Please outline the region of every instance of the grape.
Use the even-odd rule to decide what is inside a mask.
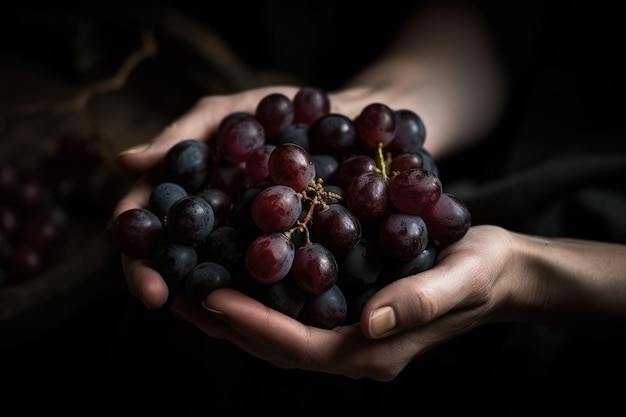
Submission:
[[[232,279],[229,271],[221,264],[208,261],[199,263],[188,274],[185,280],[185,292],[188,298],[193,302],[199,305],[203,304],[209,294],[216,289],[230,287],[232,286]]]
[[[361,288],[367,285],[374,284],[377,280],[382,271],[382,259],[380,255],[379,247],[367,239],[361,238],[355,247],[350,250],[344,257],[343,262],[345,274],[342,281],[342,285],[348,285]]]
[[[239,115],[241,116],[233,118],[223,125],[218,135],[216,144],[218,152],[223,159],[234,164],[246,161],[249,155],[256,149],[262,146],[265,142],[265,135],[262,124],[253,116]]]
[[[254,117],[254,115],[248,112],[244,111],[235,111],[230,113],[221,120],[218,126],[218,135],[219,135],[226,125],[227,125],[232,121],[239,118],[245,118]]]
[[[328,182],[332,177],[336,171],[339,165],[339,160],[332,155],[320,154],[315,154],[311,156],[313,160],[315,166],[315,170],[317,178],[321,178],[324,182]]]
[[[293,98],[294,113],[293,124],[301,124],[310,125],[323,116],[329,113],[330,107],[330,100],[326,92],[321,88],[310,86],[301,87]]]
[[[236,201],[240,195],[248,186],[245,168],[245,164],[231,164],[221,160],[215,163],[209,174],[208,183],[210,187],[219,189],[223,191],[229,196],[232,201]]]
[[[245,174],[249,184],[257,184],[265,181],[269,181],[270,177],[268,167],[269,156],[277,146],[270,144],[265,144],[259,148],[258,148],[251,153],[246,160],[245,167]]]
[[[276,140],[276,144],[287,143],[293,143],[302,147],[308,152],[310,152],[310,146],[308,133],[309,125],[300,123],[298,124],[294,124],[289,126],[280,134]]]
[[[280,312],[293,318],[297,318],[303,307],[308,294],[301,288],[288,276],[285,278],[267,286],[264,290],[261,296],[264,304]]]
[[[388,190],[388,180],[380,174],[376,172],[368,172],[360,175],[352,181],[345,194],[346,205],[356,218],[362,221],[369,221],[377,219],[387,212],[390,206]]]
[[[313,152],[321,154],[330,154],[339,157],[343,157],[349,154],[355,149],[357,142],[357,135],[353,121],[344,115],[333,113],[328,113],[315,121],[309,128],[309,141]]]
[[[190,193],[197,191],[206,185],[208,174],[211,168],[211,154],[209,146],[206,143],[191,139],[187,139],[177,143],[166,153],[163,165],[163,176],[164,180],[178,184],[185,188]]]
[[[206,200],[210,204],[214,214],[214,227],[218,227],[227,225],[233,209],[233,203],[229,195],[223,190],[208,185],[207,187],[197,192],[196,195]]]
[[[424,168],[424,162],[422,157],[420,153],[403,152],[394,156],[391,160],[389,164],[389,169],[392,174],[413,169]]]
[[[320,294],[313,296],[307,298],[305,302],[300,315],[300,319],[307,324],[321,328],[327,329],[331,329],[343,323],[347,317],[348,311],[347,301],[342,291],[337,285],[333,285],[330,289]]]
[[[424,220],[427,224],[429,233],[432,238],[441,243],[450,243],[458,240],[463,237],[469,228],[471,223],[471,215],[469,210],[465,203],[453,194],[447,193],[443,193],[439,200],[431,210],[423,215]]]
[[[275,150],[270,155],[268,163],[268,168],[271,179],[275,184],[288,186],[299,192],[304,191],[315,176],[315,165],[309,153],[301,147],[292,143],[285,143],[277,146]]]
[[[269,233],[260,236],[253,241],[248,247],[245,256],[245,265],[247,270],[254,279],[261,283],[270,284],[284,278],[291,268],[295,254],[295,249],[293,243],[283,233]]]
[[[432,268],[435,264],[437,253],[437,246],[434,240],[429,238],[426,247],[416,256],[405,261],[397,262],[398,261],[389,262],[378,278],[377,283],[379,287],[384,286],[398,279],[414,275]]]
[[[408,260],[420,254],[425,248],[428,242],[428,234],[424,220],[418,216],[402,213],[392,213],[385,217],[379,226],[379,238],[380,246],[385,253],[393,259],[402,260]]]
[[[413,169],[400,172],[389,180],[389,197],[393,205],[400,210],[410,214],[421,215],[430,211],[439,199],[442,193],[442,187],[441,182],[435,174],[429,171],[422,169]]]
[[[153,188],[149,198],[149,206],[151,211],[156,214],[163,222],[169,210],[173,203],[182,198],[187,196],[188,192],[180,185],[176,183],[167,181],[158,184]]]
[[[334,253],[339,254],[344,254],[353,248],[358,242],[362,234],[361,223],[344,205],[334,204],[327,208],[318,210],[314,213],[313,230],[315,236],[319,242],[328,248]]]
[[[318,243],[312,243],[301,247],[296,250],[292,268],[292,272],[293,278],[299,287],[305,290],[307,293],[317,295],[327,290],[336,283],[338,276],[338,268],[337,263],[332,253],[324,246]]]
[[[169,236],[180,243],[184,243],[190,245],[194,245],[201,242],[206,239],[213,229],[215,222],[215,218],[213,210],[208,201],[201,197],[194,195],[190,195],[177,200],[170,208],[167,215],[166,228]]]
[[[380,145],[384,146],[389,144],[394,138],[396,134],[396,117],[392,109],[386,105],[381,103],[371,103],[363,108],[360,114],[355,118],[354,125],[359,137],[365,144],[368,148],[376,149]]]
[[[242,259],[245,249],[243,237],[239,230],[230,226],[222,226],[213,230],[206,239],[197,245],[197,250],[199,261],[211,260],[226,266],[236,265]]]
[[[282,232],[287,230],[293,226],[299,218],[302,211],[302,205],[298,193],[292,188],[281,185],[272,185],[260,192],[255,198],[251,208],[252,217],[256,225],[264,232]]]
[[[294,105],[288,97],[280,93],[271,93],[262,98],[257,105],[255,113],[255,118],[260,122],[263,127],[266,137],[273,138],[281,134],[287,128],[292,125],[294,117]]]
[[[375,172],[376,168],[377,168],[376,163],[373,158],[367,155],[362,155],[358,154],[349,157],[342,161],[335,172],[333,179],[334,183],[345,190],[349,187],[353,179],[364,173]]]
[[[117,248],[121,252],[132,257],[149,259],[157,248],[162,242],[165,236],[164,228],[158,216],[150,210],[141,208],[132,208],[121,213],[114,219],[111,230],[111,236],[112,242]]]
[[[197,254],[194,247],[184,244],[167,241],[161,244],[156,250],[152,258],[152,265],[155,270],[160,273],[163,278],[170,287],[174,287],[184,282],[188,275],[197,265]]]
[[[387,149],[395,153],[415,153],[422,149],[426,136],[426,131],[425,126],[421,117],[411,110],[405,109],[399,109],[394,112],[395,118],[396,132],[392,141],[387,145]]]

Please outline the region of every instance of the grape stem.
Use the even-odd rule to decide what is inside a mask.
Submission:
[[[378,163],[380,167],[380,173],[384,178],[388,178],[386,165],[386,161],[383,152],[383,142],[378,142],[377,151]]]
[[[297,226],[283,233],[285,236],[290,239],[293,233],[297,231],[306,234],[306,244],[311,244],[310,233],[308,227],[312,220],[314,211],[317,205],[321,205],[323,210],[329,209],[328,203],[324,200],[331,199],[341,201],[343,196],[323,189],[323,178],[312,179],[304,193],[300,193],[298,194],[301,199],[307,201],[309,205],[307,212],[303,220],[297,222]]]

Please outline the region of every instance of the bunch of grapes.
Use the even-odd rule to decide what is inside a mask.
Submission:
[[[269,94],[259,101],[254,113],[234,112],[223,119],[215,136],[208,143],[188,138],[173,146],[162,161],[161,171],[146,208],[135,208],[122,213],[114,220],[111,237],[118,250],[132,257],[146,259],[165,279],[173,293],[181,293],[200,305],[210,292],[220,287],[233,287],[308,325],[329,328],[357,320],[364,303],[379,289],[400,278],[433,268],[439,245],[457,241],[467,232],[472,220],[467,206],[455,196],[443,191],[436,164],[424,147],[426,132],[422,119],[409,109],[393,109],[382,103],[370,103],[353,119],[330,111],[330,101],[326,91],[310,86],[301,88],[292,99],[278,92]]]
[[[96,137],[67,129],[52,138],[53,148],[46,153],[30,152],[30,162],[20,157],[0,158],[0,288],[29,283],[63,260],[60,253],[71,236],[71,229],[80,213],[95,214],[102,202],[102,198],[95,198],[96,193],[103,197],[104,188],[114,184],[96,144]]]

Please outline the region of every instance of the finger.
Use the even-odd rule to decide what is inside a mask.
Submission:
[[[215,315],[226,321],[236,333],[229,334],[228,339],[248,352],[280,367],[319,371],[343,375],[355,378],[370,377],[381,380],[386,380],[396,375],[413,355],[413,347],[402,343],[398,340],[369,340],[365,338],[357,325],[340,327],[330,330],[307,326],[297,320],[265,306],[237,291],[228,289],[220,289],[211,293],[205,302],[205,306],[211,309]]]
[[[113,211],[112,218],[113,220],[123,212],[130,209],[147,207],[150,195],[154,186],[153,182],[147,177],[143,175],[116,204]]]
[[[456,309],[474,307],[487,301],[488,292],[484,286],[480,285],[481,269],[478,263],[467,260],[461,268],[457,265],[453,268],[442,262],[431,269],[418,274],[400,279],[378,291],[364,306],[361,316],[361,326],[364,334],[371,338],[379,338],[399,333],[417,326],[422,326],[439,318]]]
[[[142,301],[145,306],[151,309],[159,309],[167,303],[169,295],[169,290],[165,282],[159,273],[150,266],[148,261],[139,259],[134,259],[122,254],[122,268],[127,284],[129,291],[133,296]]]

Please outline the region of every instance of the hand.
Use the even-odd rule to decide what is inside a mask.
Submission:
[[[510,257],[513,242],[510,233],[494,226],[477,226],[470,229],[464,238],[441,250],[435,267],[419,274],[401,279],[380,290],[367,304],[361,316],[361,322],[328,330],[307,326],[252,299],[234,289],[220,289],[210,293],[205,302],[206,311],[192,306],[183,298],[176,298],[171,307],[177,316],[192,323],[209,336],[227,340],[253,355],[282,368],[295,368],[344,375],[354,379],[366,377],[379,381],[391,381],[414,359],[435,346],[492,320],[504,302],[509,286],[522,271],[511,266],[516,264]]]

